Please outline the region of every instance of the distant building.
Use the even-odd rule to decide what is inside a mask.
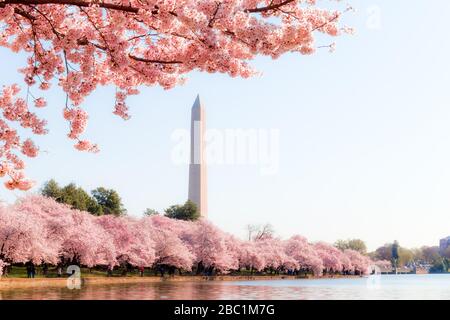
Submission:
[[[450,236],[440,240],[439,249],[440,254],[443,255],[445,255],[444,254],[450,246]]]

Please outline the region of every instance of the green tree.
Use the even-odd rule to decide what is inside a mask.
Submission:
[[[441,257],[439,253],[439,248],[438,246],[434,246],[430,247],[425,246],[421,248],[420,249],[420,254],[419,259],[423,262],[429,264],[433,264],[436,262],[441,260]]]
[[[111,189],[107,189],[103,187],[100,187],[90,192],[93,197],[101,208],[102,208],[103,214],[109,215],[110,214],[118,216],[122,215],[126,213],[126,209],[124,207],[122,203],[121,197],[119,195],[115,190]]]
[[[53,179],[52,179],[44,183],[44,184],[40,192],[43,196],[50,197],[58,201],[60,199],[61,195],[61,189],[57,182]]]
[[[369,257],[370,257],[374,260],[384,260],[391,261],[393,267],[396,268],[405,266],[417,261],[422,261],[422,257],[423,253],[419,252],[422,250],[412,250],[407,248],[401,247],[397,241],[393,242],[395,243],[385,244],[384,246],[377,248],[375,252],[369,253]]]
[[[385,245],[376,249],[376,251],[368,255],[373,259],[376,260],[383,260],[392,261],[392,244],[385,244]]]
[[[436,260],[433,264],[429,271],[431,273],[447,273],[448,271],[448,263],[447,259],[443,258],[439,258],[441,259]]]
[[[55,180],[52,179],[46,182],[41,190],[41,194],[44,196],[53,198],[56,202],[64,203],[70,205],[72,208],[80,210],[89,212],[95,215],[102,215],[103,213],[102,207],[98,205],[97,201],[93,198],[85,191],[81,187],[77,187],[73,182],[61,188]]]
[[[359,252],[362,254],[366,254],[367,250],[367,249],[366,245],[364,241],[360,239],[349,239],[347,240],[340,240],[336,241],[335,246],[336,247],[341,250],[351,249]]]
[[[170,207],[165,210],[165,215],[170,218],[181,220],[189,220],[193,221],[197,220],[200,216],[200,214],[195,203],[189,200],[183,205],[174,205]]]
[[[146,208],[144,211],[144,215],[146,216],[150,216],[159,215],[159,212],[157,210],[149,208]]]
[[[87,211],[95,215],[102,215],[103,213],[102,207],[98,205],[97,201],[93,198],[84,190],[80,187],[77,187],[74,183],[70,183],[61,189],[60,202],[65,203],[70,205],[74,208],[83,211]]]
[[[90,195],[80,187],[77,187],[73,182],[61,188],[55,180],[52,179],[46,182],[41,190],[41,194],[47,197],[51,197],[56,201],[62,203],[68,204],[73,208],[83,211],[87,211],[93,214],[98,215],[102,215],[102,209]]]
[[[398,265],[401,266],[409,265],[415,261],[415,256],[413,251],[409,249],[403,247],[399,247],[398,250]]]

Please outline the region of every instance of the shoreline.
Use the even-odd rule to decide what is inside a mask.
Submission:
[[[145,283],[180,282],[196,282],[219,281],[246,281],[269,280],[301,280],[324,279],[361,278],[361,276],[346,275],[346,276],[339,275],[318,277],[310,276],[276,275],[233,276],[227,275],[219,275],[217,276],[167,276],[163,277],[157,276],[151,276],[141,277],[137,276],[121,277],[81,277],[82,286],[91,285],[107,285],[122,284]],[[21,289],[29,289],[46,287],[63,288],[67,286],[71,278],[36,278],[32,279],[24,278],[8,278],[2,277],[0,280],[0,290]]]

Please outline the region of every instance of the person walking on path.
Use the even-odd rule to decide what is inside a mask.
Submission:
[[[33,263],[31,263],[30,266],[30,270],[31,278],[35,278],[36,271],[35,267]]]
[[[26,265],[27,278],[31,278],[31,263],[29,262],[27,262]]]
[[[60,277],[58,278],[62,277],[62,270],[63,272],[62,267],[61,265],[58,265],[57,270],[57,277]]]

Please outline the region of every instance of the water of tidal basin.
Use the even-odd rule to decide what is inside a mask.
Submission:
[[[0,299],[105,299],[109,300],[124,299],[152,300],[157,299],[262,299],[346,299],[450,299],[450,275],[387,275],[378,277],[341,279],[315,279],[252,281],[226,282],[222,281],[198,282],[173,282],[133,284],[95,285],[86,286],[79,290],[71,290],[64,288],[47,288],[25,289],[0,290]]]

